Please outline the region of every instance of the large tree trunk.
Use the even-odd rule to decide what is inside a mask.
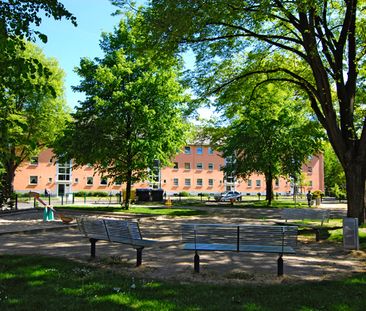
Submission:
[[[351,164],[345,170],[348,208],[347,209],[347,217],[358,218],[359,224],[363,224],[365,221],[365,184],[366,178],[365,169],[362,169],[363,165],[355,161]]]
[[[270,206],[272,202],[273,196],[273,177],[271,171],[270,171],[265,174],[266,186],[266,198],[268,206]]]
[[[132,172],[130,169],[127,173],[126,191],[125,202],[125,209],[128,210],[129,208],[131,196],[132,177]]]
[[[12,161],[7,162],[9,163],[5,163],[5,168],[6,170],[1,177],[0,184],[0,207],[2,207],[6,205],[6,204],[12,209],[14,208],[15,204],[14,189],[13,185],[16,167]]]

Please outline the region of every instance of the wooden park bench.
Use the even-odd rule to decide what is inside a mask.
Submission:
[[[302,221],[302,223],[298,222],[290,224],[298,226],[301,228],[309,229],[315,232],[316,237],[316,241],[320,240],[321,233],[321,229],[325,222],[329,222],[330,214],[329,210],[312,208],[304,208],[300,209],[292,208],[288,208],[282,210],[281,218],[285,220],[285,224],[287,224],[289,220],[293,220]],[[304,223],[305,220],[315,222],[315,224],[308,223]],[[316,224],[317,222],[320,224]]]
[[[194,268],[195,272],[199,272],[199,265],[200,261],[198,251],[229,251],[240,252],[263,253],[275,253],[279,254],[277,262],[277,272],[278,276],[283,276],[283,254],[294,254],[297,243],[297,226],[250,225],[228,224],[183,224],[182,229],[183,249],[188,250],[195,251],[194,260]]]
[[[142,262],[142,250],[146,247],[152,245],[155,241],[143,239],[138,223],[135,221],[103,218],[81,217],[77,219],[79,229],[84,236],[89,239],[91,246],[91,257],[95,259],[96,249],[96,242],[100,240],[124,244],[132,246],[137,252],[136,266],[140,266]]]

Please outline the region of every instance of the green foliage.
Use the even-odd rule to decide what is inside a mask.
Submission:
[[[342,200],[346,200],[347,196],[345,190],[340,187],[336,184],[331,188],[332,195],[333,194],[336,198],[337,199],[341,201]]]
[[[67,128],[55,147],[56,154],[62,159],[74,159],[75,164],[80,165],[92,163],[98,172],[110,179],[126,182],[126,208],[128,208],[131,187],[132,183],[148,177],[148,168],[152,166],[154,161],[159,161],[161,166],[169,164],[171,159],[185,142],[185,133],[187,126],[182,114],[182,109],[189,99],[183,95],[184,90],[178,80],[179,76],[180,64],[176,58],[156,59],[144,46],[147,40],[141,27],[141,14],[134,15],[130,14],[119,24],[114,33],[103,34],[101,45],[105,57],[92,60],[88,59],[82,59],[76,71],[81,76],[81,83],[74,90],[86,93],[86,99],[73,115],[73,121],[69,123]]]
[[[73,193],[75,197],[107,197],[111,194],[109,192],[101,191],[78,191]]]
[[[312,195],[313,199],[318,198],[322,198],[324,195],[324,193],[320,190],[316,190],[312,192]]]
[[[21,58],[31,60],[35,60],[42,65],[43,70],[27,72],[27,76],[17,73],[18,67],[14,67],[14,75],[5,78],[11,86],[0,89],[0,137],[1,141],[0,150],[0,163],[2,163],[3,171],[0,183],[0,205],[10,198],[13,191],[12,187],[15,171],[22,162],[39,153],[42,149],[52,145],[56,137],[62,130],[66,121],[69,117],[68,110],[65,103],[63,86],[64,72],[58,67],[58,63],[53,59],[47,59],[39,48],[30,43],[24,43],[25,50],[18,48],[13,56],[13,59]]]
[[[216,149],[223,152],[224,157],[233,157],[234,161],[228,163],[224,168],[227,173],[233,173],[245,179],[254,173],[265,174],[267,183],[267,200],[272,201],[272,183],[274,179],[283,176],[299,178],[302,165],[307,161],[308,157],[319,151],[323,134],[316,121],[309,119],[309,109],[303,99],[297,96],[295,89],[279,90],[280,84],[269,84],[261,90],[263,91],[252,99],[256,104],[246,105],[237,101],[238,93],[243,97],[248,96],[248,90],[244,89],[234,91],[230,94],[226,92],[225,96],[218,96],[217,105],[222,106],[227,121],[222,128],[218,128],[222,120],[211,130],[212,139],[216,145]],[[235,109],[235,114],[231,113]]]
[[[20,82],[14,80],[14,77],[20,78],[28,80],[30,73],[33,77],[36,73],[46,75],[49,73],[47,68],[35,57],[25,57],[19,54],[19,50],[26,50],[25,40],[33,41],[37,38],[44,42],[47,42],[47,36],[36,28],[40,25],[44,17],[53,17],[56,21],[64,18],[69,19],[76,27],[76,18],[65,8],[63,4],[56,0],[49,1],[43,0],[37,1],[0,1],[0,14],[1,18],[0,23],[0,66],[1,70],[0,75],[0,89],[14,88],[14,84]]]
[[[267,83],[282,82],[284,87],[295,87],[299,95],[309,100],[313,113],[326,131],[333,148],[345,171],[347,181],[348,213],[363,222],[365,213],[366,139],[365,107],[364,102],[365,97],[366,55],[363,48],[366,43],[365,27],[364,1],[277,1],[273,0],[259,1],[216,0],[208,1],[157,0],[150,2],[145,12],[147,25],[154,37],[153,43],[162,54],[166,51],[177,52],[191,48],[196,56],[196,69],[189,78],[198,94],[206,101],[213,95],[234,99],[239,105],[252,103],[252,94],[258,93]],[[244,99],[240,90],[246,88],[251,90]],[[113,1],[123,6],[127,1]],[[236,111],[234,106],[230,113],[235,116]]]
[[[189,197],[190,196],[189,192],[185,191],[181,191],[179,194],[179,196],[184,197]]]
[[[330,144],[331,143],[324,143],[324,178],[325,188],[331,195],[335,195],[334,187],[337,187],[337,193],[338,191],[338,187],[341,191],[345,192],[346,184],[345,174],[342,166]]]

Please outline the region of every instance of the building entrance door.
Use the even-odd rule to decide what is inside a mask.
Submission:
[[[65,184],[58,184],[58,191],[57,195],[60,196],[64,196],[66,191],[65,190],[66,187]]]

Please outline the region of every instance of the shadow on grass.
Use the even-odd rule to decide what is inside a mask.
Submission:
[[[100,310],[228,310],[352,310],[364,310],[366,298],[366,274],[358,274],[348,278],[337,281],[311,282],[298,284],[262,285],[211,285],[195,283],[166,282],[162,281],[141,279],[125,276],[107,267],[99,268],[59,258],[32,256],[0,256],[0,307],[2,311],[13,310],[77,310],[81,311]]]

